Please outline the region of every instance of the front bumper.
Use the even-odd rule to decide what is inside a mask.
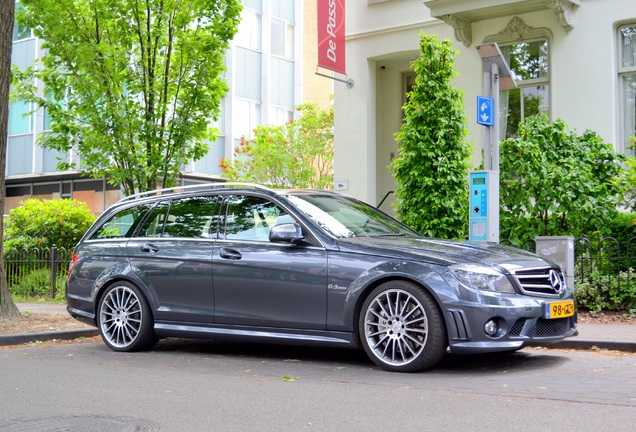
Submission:
[[[549,299],[529,298],[522,296],[501,297],[500,305],[490,304],[456,304],[446,308],[446,319],[450,351],[454,354],[466,354],[517,350],[527,345],[544,345],[563,340],[564,338],[577,335],[577,313],[569,317],[553,319],[548,319],[543,316],[544,305]],[[485,332],[485,324],[493,321],[496,325],[496,332],[490,335]]]

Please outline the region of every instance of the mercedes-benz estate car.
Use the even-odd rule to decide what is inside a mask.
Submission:
[[[173,337],[362,347],[372,361],[388,371],[412,372],[432,367],[449,351],[453,354],[513,351],[530,344],[546,344],[576,334],[576,309],[572,289],[566,285],[560,267],[532,253],[500,245],[426,238],[373,207],[343,194],[321,190],[271,190],[254,184],[218,184],[154,191],[124,198],[103,213],[75,247],[66,288],[67,309],[73,317],[97,327],[106,345],[116,351],[150,350],[161,338]]]

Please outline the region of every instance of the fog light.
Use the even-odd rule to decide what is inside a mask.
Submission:
[[[495,321],[493,320],[489,320],[484,326],[484,330],[486,334],[490,336],[494,336],[497,332],[498,331],[498,327]]]

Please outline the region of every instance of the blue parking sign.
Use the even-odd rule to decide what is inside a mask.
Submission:
[[[495,99],[481,96],[477,96],[477,123],[488,126],[494,126],[494,100]]]

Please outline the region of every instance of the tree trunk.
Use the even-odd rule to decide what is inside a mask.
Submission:
[[[3,219],[5,199],[5,180],[6,154],[8,135],[8,117],[12,43],[15,7],[15,0],[0,0],[0,42],[0,251],[2,251],[0,262],[0,318],[10,318],[19,316],[19,312],[12,299],[7,284],[4,263],[3,228]]]

